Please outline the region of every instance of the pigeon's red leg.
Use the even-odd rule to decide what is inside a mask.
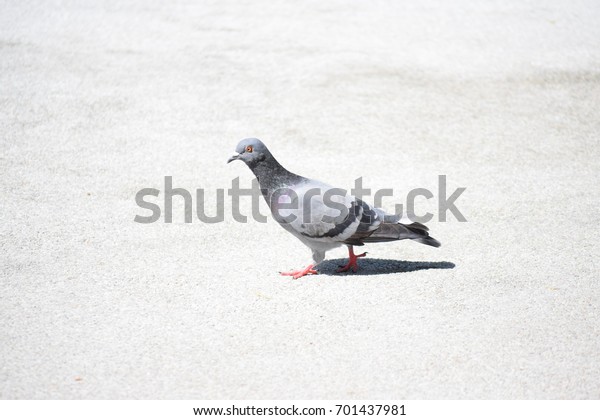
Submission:
[[[364,257],[368,254],[366,252],[358,255],[355,255],[353,251],[353,246],[349,245],[351,246],[348,246],[349,252],[349,262],[348,264],[344,266],[340,266],[340,268],[336,271],[339,272],[345,272],[351,269],[352,269],[353,272],[356,272],[358,268],[357,259],[363,257]]]
[[[294,279],[297,279],[304,276],[304,275],[311,274],[318,274],[318,272],[312,268],[315,266],[311,264],[306,267],[306,268],[298,270],[287,272],[281,272],[280,274],[284,276],[293,276]]]

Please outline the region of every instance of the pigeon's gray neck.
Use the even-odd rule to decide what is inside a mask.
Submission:
[[[293,185],[300,177],[286,170],[273,156],[269,155],[263,158],[263,159],[252,162],[248,165],[257,178],[260,185],[261,189],[266,189],[272,191],[276,189]]]

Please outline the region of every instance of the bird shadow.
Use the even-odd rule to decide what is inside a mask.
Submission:
[[[407,261],[387,259],[361,258],[358,263],[359,267],[356,274],[360,275],[375,275],[397,273],[402,273],[415,271],[433,269],[454,269],[455,263],[444,261],[435,262],[423,261]],[[335,259],[325,261],[317,266],[319,274],[326,275],[341,276],[349,274],[355,274],[351,271],[340,273],[336,271],[341,266],[345,265],[348,261],[347,259]]]

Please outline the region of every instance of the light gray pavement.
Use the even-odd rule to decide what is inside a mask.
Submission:
[[[0,17],[0,262],[0,398],[600,398],[600,290],[599,286],[600,118],[600,7],[597,1],[406,2],[282,2],[2,2]],[[437,189],[437,175],[447,174],[449,189],[468,188],[457,202],[468,223],[431,221],[431,233],[444,244],[438,249],[407,242],[371,245],[364,272],[346,276],[319,275],[297,281],[282,278],[276,273],[308,262],[309,250],[274,223],[234,223],[228,205],[224,224],[183,223],[179,201],[176,223],[134,224],[136,191],[145,187],[164,189],[164,176],[171,175],[177,187],[206,189],[209,213],[214,212],[216,188],[228,188],[235,176],[247,187],[253,177],[242,163],[225,164],[239,138],[259,136],[288,169],[349,189],[360,175],[370,188],[395,188],[395,198],[383,202],[389,210],[414,187]],[[404,270],[431,262],[456,264],[454,269]],[[436,212],[436,200],[419,200],[418,210]],[[344,258],[344,249],[329,253],[331,259]],[[329,261],[322,269],[329,274],[336,265]],[[378,263],[375,259],[415,262]]]

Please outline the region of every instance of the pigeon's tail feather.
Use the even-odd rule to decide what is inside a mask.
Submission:
[[[440,247],[441,243],[437,240],[431,236],[427,236],[425,237],[414,238],[415,241],[423,244],[435,247]]]
[[[429,230],[426,226],[422,224],[417,222],[413,222],[412,224],[406,226],[410,231],[416,235],[416,237],[409,237],[417,242],[427,245],[435,247],[440,247],[441,243],[437,240],[429,235],[428,230]]]
[[[416,222],[412,222],[411,224],[407,225],[405,224],[409,229],[414,230],[419,230],[427,232],[429,229],[428,227],[420,223]]]
[[[435,247],[441,246],[441,243],[429,235],[427,227],[417,222],[414,222],[408,225],[400,223],[383,223],[366,238],[362,238],[362,242],[385,242],[406,239],[410,239],[420,243]]]

